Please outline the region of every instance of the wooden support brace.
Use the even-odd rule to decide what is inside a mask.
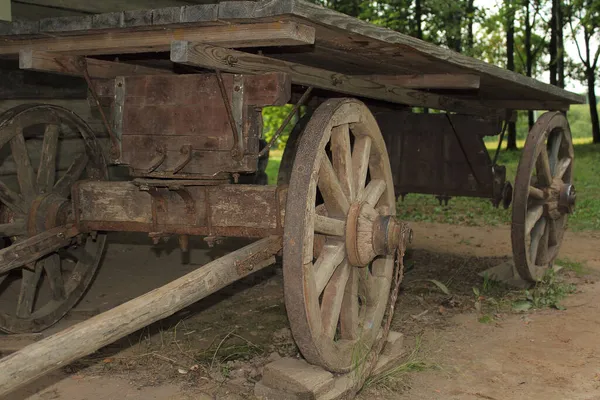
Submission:
[[[372,75],[363,77],[380,83],[414,89],[438,89],[461,90],[475,90],[480,88],[480,76],[473,74],[423,74],[421,75]]]
[[[290,62],[223,48],[201,43],[193,43],[186,41],[173,41],[171,48],[171,60],[177,63],[208,68],[220,69],[228,72],[254,74],[269,72],[283,72],[289,74],[294,84],[310,86],[359,97],[363,97],[395,103],[411,105],[475,115],[498,115],[504,111],[483,106],[477,101],[462,100],[446,96],[398,87],[378,82],[364,77],[350,76],[331,71]]]
[[[232,283],[275,262],[275,255],[282,249],[282,241],[280,236],[272,236],[260,240],[224,256],[197,269],[172,282],[114,308],[28,346],[0,360],[0,397],[4,397],[9,392],[47,373],[95,351],[152,323],[169,316]]]
[[[77,36],[68,36],[57,38],[52,38],[4,40],[0,49],[0,55],[18,54],[21,50],[29,50],[59,52],[68,54],[94,55],[168,51],[172,40],[185,40],[215,44],[226,47],[246,47],[287,46],[313,44],[315,39],[315,28],[293,22],[270,22],[253,24],[237,24],[221,26],[207,26],[164,29],[152,31],[146,31],[102,32]]]
[[[119,76],[142,75],[172,74],[173,71],[124,63],[107,61],[90,58],[85,58],[81,56],[71,56],[41,51],[25,50],[19,51],[19,69],[54,73],[63,75],[78,76],[83,77],[83,65],[87,65],[88,74],[92,78],[113,78]]]

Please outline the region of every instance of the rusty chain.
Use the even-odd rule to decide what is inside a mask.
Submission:
[[[382,329],[382,333],[364,359],[362,372],[353,386],[348,392],[347,398],[352,399],[363,387],[368,378],[372,375],[388,337],[395,310],[395,305],[398,298],[400,285],[403,279],[404,269],[403,259],[406,249],[406,245],[411,239],[412,231],[407,223],[401,222],[399,242],[396,252],[393,287],[392,287],[386,312],[387,317]]]

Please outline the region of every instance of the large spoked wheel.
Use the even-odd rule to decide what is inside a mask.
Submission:
[[[0,116],[0,234],[4,249],[47,230],[73,222],[71,199],[71,188],[79,179],[107,179],[107,166],[94,134],[85,122],[73,113],[63,108],[51,105],[28,105],[12,108]],[[67,247],[51,252],[41,250],[45,255],[36,261],[0,275],[0,330],[11,333],[40,331],[54,324],[75,305],[91,282],[105,246],[106,236],[101,234],[94,238],[87,235],[80,235]]]
[[[289,184],[285,217],[283,265],[284,269],[285,303],[294,338],[304,357],[310,362],[334,372],[347,372],[357,366],[370,349],[380,329],[386,306],[394,267],[394,250],[399,237],[398,226],[392,216],[395,212],[395,200],[391,170],[385,144],[374,117],[363,103],[352,99],[333,99],[325,102],[317,109],[300,137]]]
[[[532,282],[539,281],[553,264],[563,239],[568,214],[572,212],[575,204],[576,194],[573,184],[573,165],[574,153],[571,134],[566,117],[561,112],[547,112],[539,118],[528,135],[518,167],[515,182],[511,233],[514,263],[521,277]]]

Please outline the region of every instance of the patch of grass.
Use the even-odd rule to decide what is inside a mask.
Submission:
[[[563,259],[556,259],[555,264],[567,270],[572,271],[577,275],[579,276],[583,275],[587,273],[587,271],[583,264],[579,262],[573,261],[565,258]]]
[[[479,316],[478,322],[482,323],[483,324],[488,324],[493,322],[493,318],[489,315],[487,314],[485,314],[480,317]]]
[[[422,338],[418,336],[415,343],[415,347],[405,362],[389,370],[385,371],[380,374],[369,377],[365,383],[364,388],[375,386],[389,389],[400,381],[404,379],[408,373],[415,372],[420,372],[439,368],[439,365],[425,361],[422,352]]]
[[[525,290],[520,298],[512,304],[515,311],[525,311],[530,309],[553,308],[563,310],[565,308],[559,302],[569,295],[575,292],[576,288],[574,284],[564,282],[556,273],[554,270],[550,269],[546,273],[541,281],[537,283],[535,287],[529,290]]]

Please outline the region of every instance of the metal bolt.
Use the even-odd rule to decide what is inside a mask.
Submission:
[[[65,234],[62,232],[61,232],[57,234],[57,237],[62,239],[65,238]]]

